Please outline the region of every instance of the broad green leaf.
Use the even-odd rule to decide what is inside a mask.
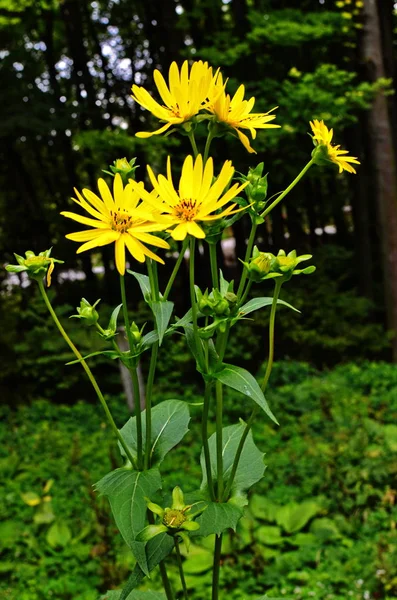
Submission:
[[[204,536],[215,534],[220,535],[224,530],[231,529],[236,530],[237,523],[242,516],[243,512],[240,508],[230,503],[222,503],[210,502],[204,511],[196,520],[200,525],[200,529],[190,534],[191,537],[196,536]]]
[[[213,376],[224,384],[236,390],[249,397],[260,406],[274,423],[279,424],[276,418],[273,414],[258,383],[251,373],[245,369],[234,365],[223,363],[223,368],[219,371],[214,373]]]
[[[145,349],[151,346],[155,343],[159,341],[159,337],[157,332],[155,331],[151,331],[149,332],[143,336],[142,341],[142,345]]]
[[[148,471],[139,472],[124,468],[119,468],[108,474],[95,485],[95,490],[108,498],[118,528],[126,543],[131,547],[138,533],[144,528],[146,521],[146,503],[145,498],[150,497],[161,488],[161,478],[157,467]]]
[[[232,488],[232,495],[238,495],[248,489],[263,477],[265,471],[264,458],[264,454],[260,452],[254,443],[251,430],[245,442],[240,458]],[[245,423],[238,424],[223,428],[223,441],[222,445],[223,465],[223,476],[226,485],[230,476],[235,455],[242,435],[245,429]],[[216,434],[214,433],[209,439],[209,445],[212,476],[215,481],[217,477],[216,444]],[[202,450],[200,461],[203,474],[203,478],[201,488],[206,488],[207,484],[207,478],[203,451]]]
[[[322,541],[327,541],[339,539],[341,535],[337,526],[333,520],[328,518],[317,518],[313,520],[310,526],[310,531],[317,538]]]
[[[61,521],[56,521],[50,528],[47,533],[46,538],[48,544],[53,548],[63,548],[69,543],[72,538],[72,534],[67,524]]]
[[[161,346],[165,332],[166,332],[171,316],[173,311],[174,303],[169,301],[154,301],[149,303],[150,306],[155,318],[156,324],[159,340],[159,345]]]
[[[177,320],[171,327],[175,328],[180,327],[184,327],[187,325],[191,324],[192,320],[192,309],[190,308],[186,314],[180,319]]]
[[[276,520],[276,514],[279,507],[267,498],[259,495],[255,493],[251,498],[249,505],[250,511],[255,518],[266,521],[272,522]]]
[[[278,545],[283,543],[283,539],[281,533],[281,528],[274,526],[260,526],[255,532],[255,538],[260,542],[265,545]]]
[[[250,313],[267,306],[271,306],[273,299],[272,297],[261,297],[259,298],[254,298],[249,301],[245,304],[239,309],[239,316],[245,316]],[[300,311],[288,303],[282,300],[278,299],[277,304],[286,306],[296,312],[300,313]]]
[[[127,269],[127,272],[135,277],[136,281],[137,280],[141,290],[144,299],[147,303],[150,299],[151,293],[151,289],[149,277],[146,275],[132,271]]]
[[[38,508],[33,518],[35,524],[49,524],[55,520],[55,516],[53,511],[51,502],[43,502]]]
[[[302,547],[309,546],[318,545],[318,540],[314,534],[310,533],[298,533],[296,534],[285,538],[285,542],[293,546],[297,546]]]
[[[308,523],[310,519],[322,510],[321,506],[313,500],[309,500],[302,503],[291,503],[282,507],[279,507],[277,511],[276,518],[277,524],[281,526],[287,533],[294,533],[300,530]]]
[[[180,442],[188,430],[188,426],[190,419],[188,404],[182,401],[171,399],[160,403],[152,408],[151,452],[151,458],[152,464],[160,464],[165,456],[176,444]],[[135,459],[137,456],[137,440],[136,417],[131,417],[120,431]],[[144,440],[146,433],[146,411],[142,411],[142,434]],[[120,448],[121,453],[124,455],[124,450]]]
[[[140,591],[132,591],[125,600],[166,600],[166,595],[162,592],[158,592],[149,590],[145,591]],[[122,590],[111,590],[101,596],[99,600],[120,600]]]
[[[205,573],[207,571],[212,568],[213,562],[213,552],[204,548],[197,546],[193,546],[189,551],[187,558],[183,563],[183,567],[185,574],[193,575]]]
[[[170,554],[174,546],[173,538],[165,533],[157,536],[147,542],[146,549],[147,562],[149,571],[153,570],[156,566]],[[145,576],[145,574],[137,563],[125,587],[120,595],[119,600],[131,600],[130,594],[139,584]]]

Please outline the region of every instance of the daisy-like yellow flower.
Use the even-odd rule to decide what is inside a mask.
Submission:
[[[154,80],[164,105],[159,104],[149,93],[145,88],[136,85],[132,86],[132,98],[143,107],[148,110],[156,117],[166,124],[153,132],[137,132],[137,137],[146,138],[164,133],[172,126],[181,124],[187,121],[197,114],[206,104],[209,91],[213,86],[214,77],[212,71],[207,62],[197,61],[193,63],[189,72],[188,60],[181,65],[180,73],[176,62],[172,63],[169,70],[169,84],[167,85],[160,71],[154,69]]]
[[[212,99],[207,109],[215,115],[217,121],[225,124],[234,129],[238,137],[249,153],[257,153],[251,146],[249,139],[240,129],[245,129],[249,130],[253,139],[256,139],[256,129],[277,128],[281,126],[269,123],[277,117],[273,114],[270,114],[275,108],[266,113],[252,113],[256,98],[252,97],[248,100],[244,100],[245,90],[244,84],[240,86],[232,98],[225,92],[222,75],[219,74],[216,81],[216,85],[211,87],[213,95]]]
[[[350,173],[357,174],[352,164],[360,164],[356,157],[347,156],[349,151],[345,150],[340,150],[340,145],[333,146],[331,143],[333,136],[333,129],[328,129],[323,120],[319,121],[314,119],[310,124],[314,136],[312,136],[317,148],[325,151],[323,156],[320,158],[320,162],[326,160],[330,161],[336,164],[339,169],[339,173],[341,173],[345,170]]]
[[[85,242],[77,249],[78,253],[115,242],[115,261],[117,270],[121,275],[125,274],[125,247],[138,262],[144,262],[146,256],[163,264],[165,263],[144,244],[148,244],[160,248],[169,249],[169,244],[157,236],[153,236],[150,232],[161,231],[165,229],[166,225],[156,222],[149,207],[139,203],[140,197],[139,189],[143,188],[143,183],[135,183],[135,189],[130,183],[124,187],[120,174],[115,174],[112,194],[104,179],[98,179],[98,186],[100,197],[87,189],[83,189],[82,195],[75,189],[77,199],[71,198],[93,218],[86,217],[75,213],[64,211],[62,215],[84,225],[88,225],[90,229],[73,233],[66,235],[67,238],[77,242]]]
[[[202,156],[198,155],[194,162],[192,156],[187,156],[183,165],[178,190],[176,190],[172,179],[170,157],[168,157],[167,168],[167,177],[160,175],[156,178],[150,166],[147,167],[150,179],[158,197],[148,193],[143,187],[138,190],[136,183],[131,183],[144,200],[153,210],[162,215],[159,219],[164,218],[168,223],[168,227],[176,226],[170,233],[175,240],[183,240],[188,235],[198,238],[205,238],[205,234],[199,223],[217,220],[244,209],[235,209],[236,204],[230,205],[220,213],[216,213],[238,194],[248,183],[232,185],[228,191],[223,194],[233,175],[234,171],[231,161],[225,161],[217,180],[213,183],[213,160],[209,157],[204,168]]]

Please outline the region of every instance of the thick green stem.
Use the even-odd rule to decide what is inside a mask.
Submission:
[[[197,157],[199,153],[196,142],[194,132],[192,129],[188,132],[188,136],[191,143],[195,159]]]
[[[248,261],[252,254],[253,245],[254,245],[257,228],[256,224],[252,223],[251,228],[250,236],[249,237],[245,255],[244,262],[248,262]],[[248,273],[247,268],[244,266],[237,294],[239,301],[243,294],[244,288]]]
[[[209,412],[211,393],[211,383],[207,382],[205,387],[204,402],[202,416],[202,423],[201,428],[202,436],[203,450],[207,477],[209,496],[210,494],[211,501],[215,501],[216,497],[215,496],[214,485],[212,475],[211,462],[208,439],[208,422]]]
[[[190,245],[189,270],[189,283],[191,300],[192,310],[192,321],[193,327],[194,337],[197,342],[197,350],[200,356],[201,360],[201,364],[204,364],[204,358],[201,341],[198,334],[198,325],[197,320],[198,310],[195,289],[195,238],[191,236]]]
[[[174,539],[174,543],[176,552],[178,568],[183,591],[183,595],[185,600],[188,600],[188,595],[187,590],[186,583],[183,570],[182,557],[180,551],[179,542],[176,535],[175,535]]]
[[[302,170],[289,186],[280,194],[276,200],[272,203],[261,213],[261,217],[267,216],[275,206],[281,202],[284,198],[295,186],[305,174],[314,163],[313,158]]]
[[[203,162],[205,166],[209,156],[209,152],[212,140],[214,137],[211,131],[209,131],[207,138],[205,147],[204,151]]]
[[[209,244],[209,249],[210,261],[211,271],[212,283],[214,288],[219,289],[218,269],[217,264],[217,251],[216,244]]]
[[[216,453],[217,475],[217,493],[218,501],[222,502],[224,484],[223,486],[223,433],[222,428],[223,406],[223,387],[221,382],[216,381],[215,387],[216,405]]]
[[[246,301],[248,295],[252,286],[252,280],[249,280],[246,286],[246,288],[242,297],[240,301],[240,304],[243,305]]]
[[[44,301],[49,312],[54,322],[65,341],[81,364],[96,393],[105,413],[111,427],[131,464],[136,468],[135,460],[115,423],[105,399],[90,369],[81,354],[71,340],[61,324],[52,306],[48,297],[42,281],[38,281],[39,288]]]
[[[163,298],[167,300],[173,284],[183,259],[190,239],[186,237],[182,244],[182,246],[177,260],[169,280],[166,287]]]
[[[159,562],[159,567],[162,581],[165,593],[167,600],[174,600],[174,596],[168,576],[166,569],[166,567],[164,561]]]
[[[218,600],[219,594],[219,586],[220,564],[221,560],[222,538],[222,534],[215,537],[214,557],[213,568],[212,591],[212,600]]]
[[[143,448],[142,429],[142,421],[140,399],[140,392],[137,374],[137,369],[135,366],[131,366],[129,370],[133,386],[134,394],[135,413],[137,426],[137,455],[138,469],[142,469]],[[125,329],[130,351],[134,348],[134,342],[130,328],[125,287],[125,277],[120,274],[120,287]]]
[[[265,391],[269,380],[272,368],[274,355],[274,341],[275,319],[278,299],[282,283],[277,278],[275,281],[275,289],[271,308],[269,328],[269,356],[264,380],[261,387],[263,392]],[[247,422],[238,446],[232,467],[231,473],[225,490],[224,499],[226,501],[230,494],[236,473],[245,442],[259,409],[257,405],[255,405],[250,417]]]

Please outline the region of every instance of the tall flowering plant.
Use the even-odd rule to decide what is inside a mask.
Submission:
[[[120,304],[115,308],[107,326],[102,325],[96,302],[92,304],[83,298],[75,316],[94,327],[110,347],[101,354],[121,361],[129,370],[135,397],[135,414],[120,430],[114,421],[106,399],[89,366],[91,355],[83,357],[60,322],[46,292],[43,279],[50,285],[55,263],[63,262],[53,258],[48,250],[37,255],[30,251],[24,256],[15,255],[18,264],[6,266],[11,273],[25,271],[36,281],[52,319],[94,388],[119,445],[123,466],[104,476],[95,486],[97,491],[107,497],[120,532],[135,558],[136,565],[123,589],[104,597],[133,600],[135,590],[154,568],[159,567],[167,600],[190,595],[184,575],[181,543],[188,551],[192,538],[215,535],[211,597],[218,600],[223,533],[235,527],[244,512],[248,490],[264,476],[264,453],[254,443],[251,428],[255,419],[264,417],[278,427],[278,421],[265,397],[273,365],[276,312],[280,304],[294,309],[280,298],[281,289],[297,275],[310,275],[316,267],[301,265],[313,257],[281,250],[276,255],[260,250],[254,245],[257,231],[273,208],[286,197],[312,165],[335,165],[342,171],[353,173],[358,160],[332,144],[333,132],[321,121],[310,122],[314,147],[310,160],[289,186],[275,197],[267,199],[267,175],[263,175],[263,162],[237,178],[231,160],[215,167],[210,151],[213,139],[230,134],[239,140],[250,154],[255,152],[245,131],[255,140],[258,129],[274,128],[274,112],[253,113],[255,98],[246,99],[243,84],[231,98],[221,73],[200,60],[190,66],[186,60],[180,68],[172,62],[167,83],[159,71],[154,71],[154,78],[161,100],[157,101],[144,88],[134,85],[132,89],[134,100],[154,115],[162,124],[156,131],[136,133],[142,138],[177,131],[190,138],[192,152],[184,160],[180,173],[175,173],[170,157],[158,174],[148,165],[149,186],[135,179],[135,160],[117,159],[108,174],[113,178],[111,186],[100,177],[97,190],[75,190],[74,201],[78,212],[63,211],[62,215],[82,226],[65,237],[79,244],[77,254],[110,244],[114,245],[115,265],[120,277]],[[189,404],[182,399],[166,399],[156,405],[152,403],[158,357],[164,338],[183,333],[202,379],[201,456],[202,479],[195,490],[170,489],[161,474],[161,464],[167,453],[183,440],[190,421]],[[226,361],[230,330],[242,319],[261,309],[270,310],[269,331],[269,350],[265,375],[260,384],[248,370]],[[217,248],[224,230],[239,218],[250,218],[251,228],[239,282],[227,281],[217,266]],[[143,335],[143,327],[129,321],[125,277],[137,278],[144,299],[153,314],[154,329]],[[184,256],[189,255],[190,309],[181,319],[174,316],[173,285]],[[223,391],[225,386],[240,392],[252,414],[244,414],[239,423],[223,427]],[[197,240],[208,243],[212,282],[205,291],[195,284],[195,252]],[[158,276],[171,237],[181,244],[178,258],[165,289],[159,289]],[[140,392],[137,370],[144,352],[150,352],[145,409],[141,411]],[[178,589],[172,589],[166,567],[173,559],[177,562],[180,579]],[[121,311],[129,350],[122,350],[117,339],[117,328]],[[273,295],[257,297],[247,301],[251,286],[273,287]],[[208,132],[205,148],[197,149],[195,129],[206,124]],[[145,263],[146,275],[127,269],[127,261]],[[208,437],[208,421],[213,412],[215,416],[215,433]]]

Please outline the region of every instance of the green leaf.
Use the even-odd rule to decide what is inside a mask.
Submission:
[[[320,540],[325,542],[327,541],[339,539],[341,535],[337,526],[333,520],[328,518],[318,518],[314,519],[310,526],[310,532]]]
[[[245,304],[239,309],[239,316],[245,316],[250,313],[267,306],[271,306],[273,299],[272,297],[261,297],[259,298],[254,298],[249,301]],[[300,311],[288,303],[282,300],[278,299],[277,304],[283,305],[288,307],[296,312],[300,313]]]
[[[196,361],[198,369],[201,373],[205,371],[205,366],[203,362],[204,348],[202,340],[195,337],[192,325],[188,324],[183,327],[184,329],[187,344],[192,354]],[[201,344],[201,353],[200,350],[200,346]]]
[[[108,329],[112,331],[116,331],[117,327],[117,322],[119,313],[122,306],[122,304],[119,304],[113,311],[110,318],[108,326]]]
[[[397,452],[397,425],[392,423],[385,425],[383,429],[386,443],[389,448],[392,452]]]
[[[265,471],[264,458],[264,454],[260,452],[254,443],[251,430],[246,439],[240,458],[232,488],[233,495],[239,495],[243,491],[248,489],[263,477]],[[245,423],[226,427],[222,429],[223,437],[223,441],[222,445],[223,451],[223,475],[226,486],[229,479],[235,455],[242,435],[245,429]],[[209,445],[212,476],[215,481],[217,477],[216,444],[216,434],[214,433],[209,439]],[[200,461],[203,474],[201,489],[207,487],[207,478],[205,466],[204,454],[202,450]]]
[[[283,543],[283,539],[281,534],[281,530],[279,527],[271,526],[260,526],[255,532],[255,538],[263,544],[268,545],[278,545]]]
[[[173,538],[165,533],[157,536],[149,541],[146,546],[146,550],[147,562],[149,571],[153,570],[156,566],[170,554],[174,546]],[[120,595],[119,600],[131,600],[131,593],[139,584],[146,575],[137,563],[125,587]]]
[[[272,412],[257,381],[249,371],[240,367],[224,363],[223,364],[223,368],[219,371],[214,373],[213,376],[224,384],[236,390],[249,397],[260,406],[274,423],[279,424]]]
[[[210,502],[204,512],[195,521],[200,524],[200,529],[190,534],[190,537],[197,536],[205,536],[213,534],[219,535],[224,531],[228,529],[233,529],[235,532],[237,524],[243,513],[242,509],[230,503],[222,503]]]
[[[149,332],[143,336],[142,341],[142,347],[146,349],[147,348],[151,346],[155,343],[159,341],[159,337],[157,331],[151,331]]]
[[[174,303],[169,301],[160,301],[149,302],[150,306],[155,318],[159,341],[159,345],[161,346],[165,332],[166,332],[174,307]]]
[[[272,522],[276,520],[276,514],[279,507],[267,498],[259,495],[255,493],[251,498],[249,506],[250,511],[255,518],[266,521]]]
[[[318,514],[322,510],[321,506],[311,499],[302,503],[291,503],[285,506],[278,508],[276,516],[277,524],[281,526],[287,533],[294,533],[302,529],[314,515]]]
[[[180,442],[188,430],[188,426],[190,419],[188,403],[179,400],[171,399],[160,403],[152,408],[151,452],[151,458],[152,464],[160,464],[166,455],[176,444]],[[131,417],[120,431],[135,459],[137,456],[137,440],[136,417]],[[142,411],[142,434],[144,440],[146,433],[146,411]],[[123,456],[125,452],[120,446],[120,450]]]
[[[69,543],[72,538],[72,534],[67,524],[61,521],[56,521],[49,529],[46,536],[47,543],[53,548],[63,548]]]
[[[219,270],[219,275],[220,293],[223,297],[228,291],[232,291],[228,288],[230,288],[230,284],[234,283],[232,282],[229,283],[226,279],[225,281],[222,270]]]
[[[108,357],[112,359],[113,360],[120,357],[119,353],[113,350],[107,350],[103,351],[97,351],[89,354],[83,357],[83,361],[94,356],[103,355]],[[81,359],[77,359],[66,363],[66,366],[72,365],[81,362]]]
[[[145,498],[151,496],[161,488],[161,479],[160,474],[157,468],[142,472],[132,471],[131,469],[119,468],[108,474],[95,485],[95,490],[108,498],[118,528],[125,541],[130,548],[138,533],[144,528],[146,520],[146,503]]]
[[[192,320],[192,309],[190,308],[186,314],[180,319],[177,320],[171,327],[175,328],[180,327],[184,327],[187,325],[191,324]]]
[[[144,299],[147,303],[150,299],[151,293],[151,289],[149,277],[146,275],[132,271],[127,269],[127,272],[135,277],[136,281],[137,280],[141,290]]]

